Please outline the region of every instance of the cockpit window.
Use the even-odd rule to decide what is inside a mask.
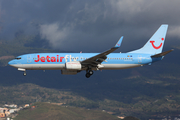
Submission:
[[[20,60],[21,58],[22,57],[18,57],[14,59]]]

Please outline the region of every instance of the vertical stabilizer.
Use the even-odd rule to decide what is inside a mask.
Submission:
[[[157,54],[162,52],[163,47],[165,40],[166,35],[168,27],[168,25],[166,24],[164,24],[159,27],[159,28],[149,40],[143,47],[137,50],[129,52],[130,53],[138,53],[153,54]]]

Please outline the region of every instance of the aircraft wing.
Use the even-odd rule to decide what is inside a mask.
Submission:
[[[108,50],[102,53],[96,55],[83,61],[81,61],[81,64],[85,67],[90,67],[88,66],[95,67],[99,64],[100,64],[104,61],[106,61],[104,60],[108,57],[106,56],[111,53],[120,47],[123,39],[123,35],[116,44],[115,46]]]

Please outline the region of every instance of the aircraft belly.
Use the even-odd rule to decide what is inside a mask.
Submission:
[[[100,69],[124,69],[129,68],[138,67],[142,65],[140,64],[102,64],[104,67]]]
[[[65,65],[63,64],[24,64],[23,67],[24,69],[35,70],[48,70],[49,69],[50,70],[63,69],[65,68]]]

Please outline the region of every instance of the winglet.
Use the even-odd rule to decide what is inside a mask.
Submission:
[[[119,48],[121,45],[123,39],[123,35],[119,40],[114,47],[115,48]]]

